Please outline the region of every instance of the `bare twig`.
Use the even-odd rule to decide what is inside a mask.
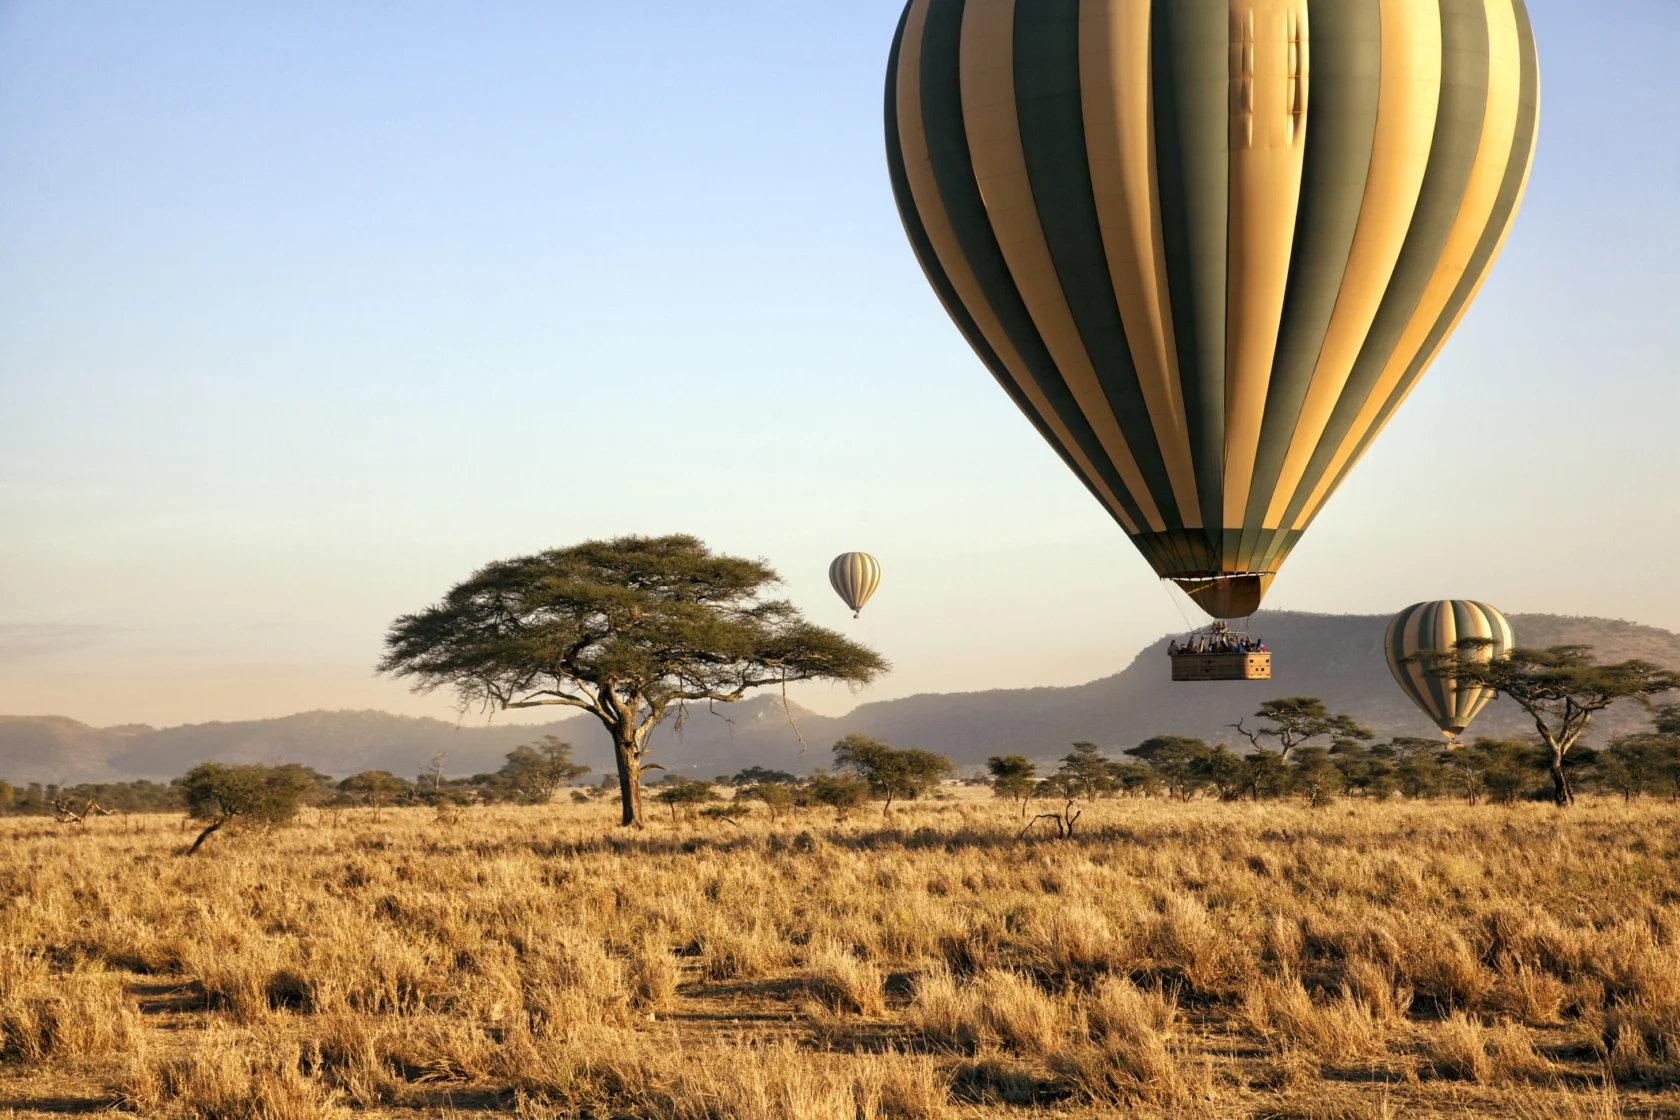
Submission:
[[[55,799],[51,804],[56,813],[58,823],[85,824],[89,815],[111,816],[115,810],[106,809],[98,805],[94,799],[88,799],[80,812],[76,812],[72,806],[70,799]]]
[[[1040,820],[1050,819],[1057,824],[1057,835],[1059,839],[1070,839],[1074,834],[1074,826],[1084,811],[1073,812],[1074,801],[1069,800],[1061,813],[1046,813],[1035,815],[1016,837],[1017,841],[1022,840]]]

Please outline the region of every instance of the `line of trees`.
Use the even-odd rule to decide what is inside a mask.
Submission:
[[[441,774],[441,758],[433,770],[410,780],[383,770],[367,770],[338,780],[302,765],[202,763],[168,784],[147,780],[69,785],[30,783],[20,789],[0,779],[0,815],[51,816],[66,824],[83,824],[89,816],[123,813],[185,812],[189,818],[206,824],[188,852],[193,853],[214,833],[235,822],[273,827],[291,821],[306,805],[326,809],[371,808],[376,822],[387,807],[422,805],[444,807],[501,803],[540,804],[549,802],[562,787],[589,773],[591,769],[572,760],[573,746],[550,734],[535,743],[514,748],[497,772],[450,779]]]
[[[90,811],[183,812],[203,826],[186,854],[196,853],[214,834],[231,825],[275,827],[292,821],[303,808],[371,808],[375,822],[387,807],[425,805],[446,809],[476,803],[545,804],[563,788],[591,772],[589,767],[574,762],[572,745],[548,734],[536,743],[515,747],[498,771],[465,778],[444,777],[440,758],[431,770],[410,781],[382,770],[367,770],[339,780],[301,765],[202,763],[168,785],[148,781],[69,787],[30,785],[19,798],[11,785],[0,781],[0,812],[57,816],[66,823],[81,823]],[[874,800],[888,813],[894,801],[922,798],[956,770],[947,757],[921,749],[899,749],[869,735],[853,734],[834,745],[834,771],[820,769],[809,779],[757,765],[711,781],[671,775],[651,785],[654,799],[670,809],[673,821],[705,815],[730,819],[744,810],[728,807],[720,788],[730,788],[737,803],[762,803],[774,820],[789,809],[827,806],[843,815]],[[588,800],[615,795],[617,783],[610,776],[597,786],[572,789],[573,798]]]
[[[1555,800],[1554,752],[1548,743],[1485,736],[1458,748],[1430,739],[1399,737],[1378,744],[1367,730],[1340,716],[1327,718],[1322,741],[1297,737],[1285,747],[1282,722],[1258,733],[1281,748],[1254,744],[1241,754],[1226,744],[1177,735],[1155,736],[1112,759],[1091,742],[1077,742],[1052,773],[1041,775],[1036,764],[1021,754],[994,756],[987,762],[995,797],[1015,801],[1024,817],[1031,799],[1083,800],[1120,796],[1158,796],[1187,801],[1199,797],[1233,800],[1299,796],[1318,806],[1342,795],[1372,799],[1458,797],[1472,803],[1511,803],[1523,800]],[[1570,790],[1584,788],[1629,799],[1649,795],[1680,801],[1680,704],[1654,708],[1652,730],[1618,737],[1600,751],[1578,745],[1561,762]],[[1294,712],[1319,702],[1309,697],[1270,702],[1260,712],[1262,720],[1278,714],[1281,706]]]
[[[1059,835],[1072,835],[1078,802],[1117,797],[1238,800],[1301,797],[1316,807],[1342,796],[1372,799],[1458,797],[1470,802],[1506,803],[1554,796],[1546,787],[1557,756],[1551,743],[1484,737],[1457,748],[1429,739],[1401,737],[1382,742],[1346,713],[1330,712],[1317,697],[1288,697],[1262,703],[1253,729],[1244,720],[1232,726],[1247,742],[1245,751],[1183,735],[1157,735],[1112,757],[1095,742],[1078,741],[1048,774],[1024,754],[993,755],[986,764],[994,797],[1015,802],[1023,819],[1035,799],[1063,802],[1063,810],[1034,816],[1055,820]],[[611,776],[593,788],[574,785],[591,770],[572,759],[572,745],[550,735],[509,752],[500,770],[463,779],[442,777],[441,764],[412,780],[370,770],[338,780],[299,765],[203,763],[168,785],[149,781],[17,788],[0,781],[0,813],[54,815],[66,823],[81,823],[91,813],[182,811],[204,825],[187,854],[228,825],[271,827],[289,822],[304,806],[382,810],[392,805],[544,804],[569,784],[576,799],[608,798],[619,791]],[[673,822],[705,816],[731,820],[760,803],[773,821],[796,809],[833,808],[841,817],[874,801],[888,814],[896,801],[924,798],[956,773],[949,758],[926,749],[900,749],[877,737],[852,733],[833,745],[833,766],[806,777],[757,765],[711,781],[672,775],[650,785],[653,798],[670,811]],[[1653,708],[1652,729],[1616,738],[1601,751],[1573,744],[1563,762],[1570,790],[1588,788],[1629,799],[1652,794],[1680,802],[1680,703]]]

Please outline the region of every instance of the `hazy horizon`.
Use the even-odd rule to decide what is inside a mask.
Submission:
[[[414,4],[394,23],[372,7],[321,3],[234,9],[200,2],[90,8],[16,0],[0,12],[0,456],[0,712],[160,726],[348,708],[453,718],[448,696],[421,697],[372,673],[385,627],[490,560],[622,533],[693,532],[721,551],[768,559],[809,618],[874,644],[897,670],[869,691],[802,686],[793,699],[824,714],[914,693],[1081,683],[1121,670],[1144,643],[1185,625],[1186,611],[990,380],[929,291],[898,223],[881,151],[881,84],[899,3],[568,6]],[[1680,9],[1662,0],[1630,0],[1582,19],[1564,0],[1531,0],[1543,83],[1539,149],[1525,206],[1485,289],[1440,359],[1283,568],[1267,608],[1380,615],[1422,599],[1471,596],[1513,613],[1589,614],[1680,630],[1680,588],[1658,576],[1680,544],[1674,449],[1678,150],[1662,141],[1680,78],[1667,57]],[[827,587],[827,561],[855,548],[882,559],[883,587],[856,622]]]

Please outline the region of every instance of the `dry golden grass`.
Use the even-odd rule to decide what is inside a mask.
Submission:
[[[895,1120],[1106,1115],[1244,1117],[1680,1116],[1680,854],[1670,806],[1589,802],[1567,815],[1545,807],[1343,803],[1316,812],[1299,805],[1104,801],[1087,808],[1076,840],[1019,840],[1009,806],[958,799],[836,821],[830,812],[654,825],[638,836],[612,830],[610,805],[480,809],[450,823],[422,810],[387,811],[381,820],[323,817],[271,834],[218,835],[192,860],[179,855],[190,837],[175,818],[102,819],[82,829],[17,817],[0,823],[0,1118],[115,1107],[149,1117],[285,1120],[325,1117],[628,1116],[676,1120]]]

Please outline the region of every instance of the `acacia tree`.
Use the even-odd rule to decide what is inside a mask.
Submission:
[[[321,775],[296,764],[273,766],[254,764],[231,765],[207,762],[194,767],[177,781],[189,818],[208,823],[187,851],[188,856],[194,854],[208,837],[231,822],[238,820],[273,827],[289,822],[297,813],[307,795],[320,784]]]
[[[1073,744],[1073,751],[1063,757],[1058,773],[1065,781],[1069,797],[1082,797],[1088,801],[1113,792],[1116,784],[1111,761],[1103,755],[1100,747],[1091,741],[1078,741]]]
[[[1320,699],[1311,697],[1288,697],[1263,702],[1255,717],[1271,725],[1248,731],[1241,720],[1231,726],[1248,739],[1256,750],[1267,749],[1263,740],[1270,739],[1277,742],[1276,752],[1282,762],[1288,763],[1295,749],[1315,739],[1329,737],[1333,745],[1369,742],[1374,734],[1345,713],[1331,714]]]
[[[547,733],[537,743],[519,746],[505,756],[506,761],[497,773],[508,780],[524,801],[533,804],[548,804],[556,790],[567,783],[592,772],[592,768],[575,762],[572,757],[573,745]]]
[[[1680,775],[1680,737],[1670,733],[1639,733],[1616,738],[1600,756],[1597,770],[1599,783],[1629,800],[1645,793],[1660,790],[1674,795],[1676,778]]]
[[[387,771],[368,770],[347,778],[339,783],[338,790],[347,795],[357,798],[374,810],[373,819],[377,823],[383,808],[414,789],[413,783],[394,775]]]
[[[715,554],[693,535],[596,540],[488,565],[454,588],[436,605],[394,621],[386,637],[381,672],[413,679],[416,692],[452,687],[463,709],[515,709],[551,705],[578,708],[599,719],[612,739],[625,827],[644,827],[640,779],[651,731],[692,702],[736,702],[753,690],[811,679],[865,684],[891,668],[879,654],[830,630],[807,623],[791,602],[763,597],[780,579],[765,562]]]
[[[1568,752],[1578,743],[1594,715],[1620,700],[1632,698],[1649,705],[1651,697],[1680,688],[1680,674],[1637,659],[1606,665],[1596,663],[1590,646],[1564,645],[1540,649],[1513,648],[1504,657],[1490,658],[1491,638],[1465,638],[1448,651],[1420,651],[1408,660],[1419,662],[1432,676],[1455,679],[1460,690],[1485,689],[1510,698],[1531,717],[1547,754],[1556,803],[1561,807],[1574,804],[1574,794],[1565,768]]]
[[[715,782],[693,779],[682,776],[670,776],[658,785],[656,799],[670,807],[673,825],[677,823],[679,806],[690,820],[694,819],[701,804],[723,800],[715,789]]]
[[[1147,763],[1166,786],[1170,795],[1186,802],[1208,782],[1208,765],[1214,750],[1204,741],[1197,738],[1175,735],[1158,735],[1124,752],[1129,755],[1140,759]]]
[[[993,778],[992,785],[995,797],[1008,797],[1017,804],[1023,816],[1027,800],[1032,796],[1036,783],[1036,765],[1022,755],[1012,754],[1001,756],[991,756],[987,762],[987,767]]]
[[[1311,807],[1317,809],[1329,804],[1336,794],[1342,791],[1346,783],[1345,774],[1336,766],[1327,747],[1308,746],[1297,749],[1291,768],[1291,785],[1306,798]]]
[[[854,732],[843,738],[832,747],[837,768],[853,773],[866,782],[872,795],[885,799],[884,814],[889,812],[894,798],[913,799],[937,785],[941,779],[954,772],[953,764],[944,756],[918,748],[899,749],[869,735]]]

